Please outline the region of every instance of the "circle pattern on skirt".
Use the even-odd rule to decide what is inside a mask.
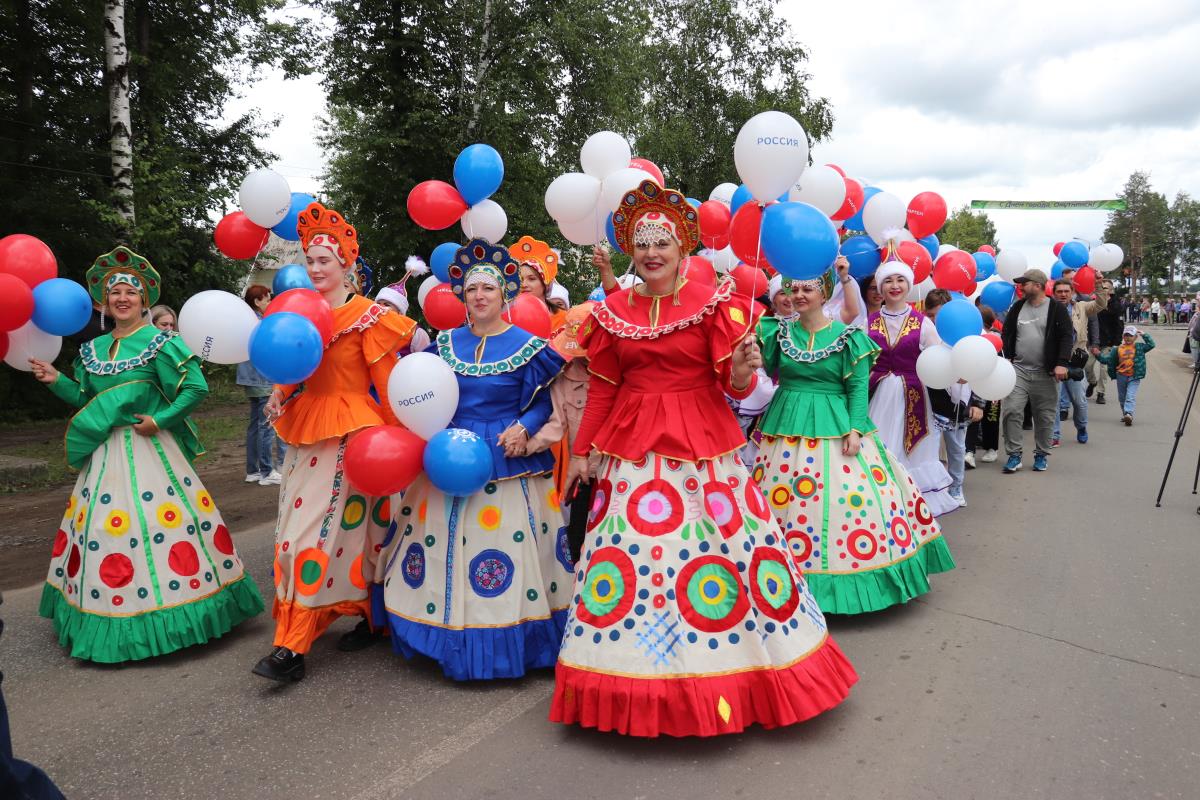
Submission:
[[[738,533],[743,528],[743,518],[732,489],[727,483],[714,481],[704,484],[704,500],[705,508],[712,520],[718,525],[723,537],[727,539]]]
[[[800,596],[784,556],[772,548],[760,547],[755,549],[751,567],[751,592],[758,610],[769,617],[780,622],[788,622],[798,605]]]
[[[409,545],[404,555],[401,567],[401,574],[406,584],[412,588],[418,588],[424,583],[426,568],[426,562],[424,548],[418,543],[414,542]]]
[[[593,491],[591,508],[589,512],[587,523],[587,531],[591,531],[605,518],[612,495],[612,483],[605,478],[597,482]]]
[[[485,549],[478,554],[470,561],[469,574],[472,586],[476,593],[484,597],[494,597],[503,593],[512,584],[514,568],[511,558],[502,551],[494,549]]]
[[[636,580],[633,563],[627,554],[617,547],[602,547],[594,553],[580,587],[580,599],[576,612],[577,618],[595,627],[602,628],[612,624],[626,615],[632,607],[636,593]]]
[[[726,630],[737,624],[745,615],[749,608],[749,601],[738,577],[736,565],[721,556],[709,555],[692,560],[680,571],[676,585],[676,597],[682,614],[693,627],[706,632],[717,632]]]
[[[656,478],[648,481],[637,488],[630,496],[627,507],[629,521],[633,528],[644,535],[657,536],[672,532],[678,529],[682,524],[684,511],[683,501],[677,490],[667,481]]]

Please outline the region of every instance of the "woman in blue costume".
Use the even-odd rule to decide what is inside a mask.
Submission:
[[[467,680],[520,677],[528,669],[554,666],[573,589],[573,570],[552,477],[553,457],[547,452],[524,456],[526,440],[546,423],[552,410],[549,388],[564,362],[544,341],[502,320],[502,310],[520,292],[519,268],[506,249],[476,238],[459,250],[450,269],[452,288],[468,305],[469,324],[440,334],[432,349],[457,372],[460,400],[451,427],[475,432],[492,447],[493,473],[484,490],[467,497],[446,496],[422,474],[405,493],[397,512],[395,533],[385,545],[386,570],[382,590],[375,595],[389,621],[395,650],[408,657],[421,653],[439,662],[448,678]]]

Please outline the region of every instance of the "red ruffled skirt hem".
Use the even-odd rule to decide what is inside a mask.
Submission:
[[[639,677],[581,669],[559,662],[556,667],[555,689],[549,717],[551,721],[642,737],[671,736],[711,736],[741,732],[754,723],[769,729],[799,723],[830,709],[842,702],[859,676],[832,638],[828,636],[817,648],[788,666],[759,668],[725,674],[678,677]]]

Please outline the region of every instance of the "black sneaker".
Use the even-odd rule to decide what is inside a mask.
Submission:
[[[1101,405],[1106,404],[1105,393],[1100,391],[1096,396],[1096,403]]]
[[[337,644],[337,650],[344,652],[355,652],[366,648],[380,641],[384,638],[383,634],[373,631],[367,619],[362,619],[355,628],[340,637]]]
[[[1067,421],[1069,418],[1069,410],[1060,410],[1059,414],[1060,418],[1060,421]]]
[[[305,677],[304,655],[295,653],[283,647],[278,647],[270,654],[259,661],[253,669],[253,673],[265,678],[281,682],[298,682]]]
[[[1089,383],[1085,392],[1085,396],[1089,398],[1093,396],[1096,386],[1097,385],[1093,383]]]

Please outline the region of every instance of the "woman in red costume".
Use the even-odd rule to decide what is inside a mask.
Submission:
[[[367,497],[347,484],[342,466],[346,445],[356,431],[385,423],[398,424],[385,394],[398,351],[410,342],[416,322],[363,297],[365,277],[357,265],[359,246],[355,229],[338,213],[315,202],[299,215],[298,230],[306,255],[308,276],[333,310],[334,331],[316,371],[300,385],[275,386],[267,406],[280,438],[289,445],[283,472],[275,548],[274,575],[276,594],[273,611],[276,623],[273,650],[252,669],[255,674],[277,681],[299,681],[305,674],[304,656],[318,637],[340,616],[364,616],[357,629],[343,636],[338,649],[356,650],[373,642],[369,619],[369,594],[380,547],[391,518],[389,497]],[[372,383],[379,395],[378,403],[370,394]]]
[[[734,294],[731,279],[715,288],[679,278],[679,263],[698,243],[697,216],[683,195],[647,181],[624,197],[613,217],[617,240],[646,283],[608,296],[579,331],[579,344],[587,349],[592,376],[588,403],[573,452],[566,484],[595,478],[594,501],[557,669],[551,720],[639,736],[705,736],[739,732],[755,722],[769,728],[801,722],[841,703],[858,677],[828,633],[823,616],[794,564],[761,492],[736,453],[745,442],[724,394],[740,399],[751,393],[761,359],[753,334],[757,313],[752,299]],[[586,458],[593,448],[605,456],[593,477]]]

